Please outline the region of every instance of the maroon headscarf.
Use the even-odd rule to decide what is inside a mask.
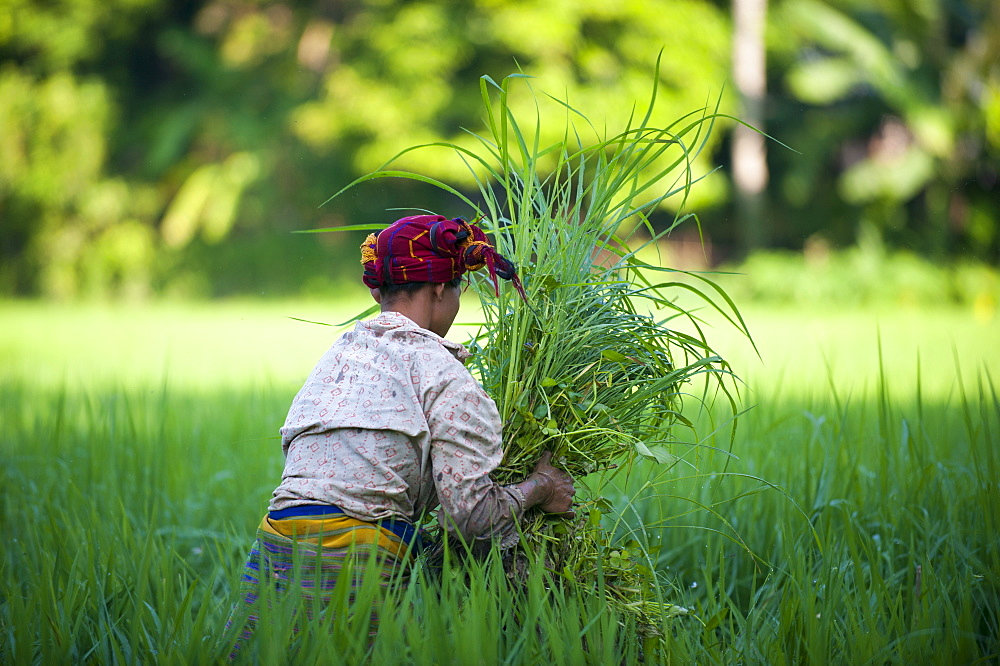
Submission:
[[[526,296],[513,264],[497,252],[481,229],[461,218],[449,219],[439,215],[417,215],[400,219],[377,234],[370,234],[361,246],[361,261],[364,266],[363,282],[371,288],[415,282],[443,283],[486,266],[496,291],[499,296],[498,277],[511,281],[526,301]]]

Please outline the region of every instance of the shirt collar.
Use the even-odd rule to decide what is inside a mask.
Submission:
[[[463,362],[471,356],[470,352],[461,344],[440,336],[429,330],[421,327],[401,313],[393,311],[384,311],[371,320],[359,322],[358,325],[373,331],[379,331],[400,330],[415,333],[435,340],[451,353],[457,359]]]

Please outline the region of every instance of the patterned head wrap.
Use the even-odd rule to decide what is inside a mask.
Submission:
[[[364,266],[363,282],[371,288],[415,282],[443,283],[486,266],[498,296],[499,292],[498,278],[510,280],[525,300],[525,294],[513,264],[497,252],[481,229],[461,218],[449,219],[439,215],[417,215],[400,219],[377,234],[370,234],[361,246],[361,261]]]

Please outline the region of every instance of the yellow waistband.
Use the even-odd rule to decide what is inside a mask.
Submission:
[[[363,521],[344,515],[331,515],[320,518],[309,518],[301,517],[279,520],[272,520],[265,514],[259,527],[266,532],[331,549],[341,549],[353,546],[377,543],[379,547],[387,550],[397,556],[404,555],[408,545],[392,532],[373,523]]]

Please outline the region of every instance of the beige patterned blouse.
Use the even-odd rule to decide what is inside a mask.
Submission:
[[[396,516],[412,521],[441,505],[441,521],[470,540],[500,539],[505,547],[518,539],[513,523],[523,512],[524,497],[515,486],[499,487],[489,475],[502,461],[501,424],[496,405],[465,368],[462,361],[470,355],[464,347],[418,326],[400,313],[386,312],[371,320],[359,323],[324,354],[293,401],[281,433],[286,460],[283,477],[270,502],[271,511],[305,504],[328,503],[340,507],[346,514],[365,521]]]

